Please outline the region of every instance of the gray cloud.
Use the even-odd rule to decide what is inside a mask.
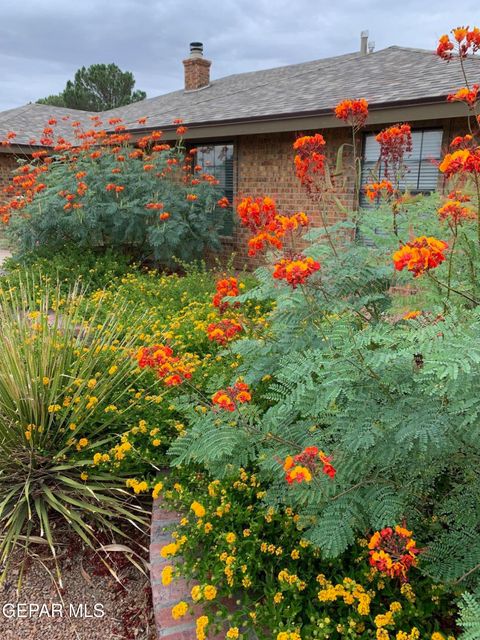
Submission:
[[[473,24],[478,15],[478,2],[474,0],[437,0],[434,4],[408,0],[401,3],[388,0],[339,0],[333,3],[322,0],[85,0],[81,3],[73,0],[2,0],[0,10],[0,110],[15,107],[62,90],[77,68],[99,62],[113,62],[135,74],[138,88],[145,90],[150,97],[183,87],[183,71],[181,60],[188,54],[188,43],[193,40],[203,40],[206,56],[213,61],[212,77],[304,61],[358,50],[360,30],[368,29],[377,49],[394,44],[432,49],[441,34],[460,24]]]

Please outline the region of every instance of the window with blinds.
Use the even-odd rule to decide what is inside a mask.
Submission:
[[[438,174],[438,162],[441,157],[441,148],[443,133],[442,129],[412,130],[412,151],[404,157],[407,169],[406,174],[400,184],[401,189],[408,189],[412,194],[433,192],[437,188]],[[364,139],[364,149],[362,165],[360,206],[367,207],[373,205],[365,197],[363,188],[373,177],[381,179],[385,177],[384,170],[381,163],[377,164],[380,156],[380,146],[375,139],[376,133],[367,133]]]
[[[197,145],[196,164],[201,167],[201,171],[215,176],[219,181],[218,188],[222,196],[227,197],[229,202],[232,203],[234,194],[234,183],[233,166],[234,148],[232,143],[216,143],[205,145]],[[225,236],[231,236],[233,232],[233,208],[224,209],[217,207],[215,214],[224,218],[224,223],[220,233]]]

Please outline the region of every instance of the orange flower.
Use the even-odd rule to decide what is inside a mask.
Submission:
[[[170,213],[166,212],[164,212],[160,214],[159,217],[160,220],[164,221],[170,218]]]
[[[346,122],[355,128],[360,128],[364,125],[368,115],[368,102],[364,98],[352,100],[350,99],[344,100],[335,107],[334,111],[337,118]]]
[[[186,133],[188,129],[184,126],[179,126],[178,128],[177,126],[176,132],[178,135],[182,135]]]
[[[381,158],[384,162],[385,174],[388,177],[389,166],[393,167],[394,174],[401,169],[405,153],[412,152],[412,144],[411,127],[407,124],[398,124],[382,130],[376,137],[376,141],[380,144],[380,152]]]
[[[311,275],[320,269],[320,264],[311,257],[305,257],[300,255],[293,259],[283,258],[273,266],[275,266],[273,276],[275,279],[284,280],[294,289],[300,284],[304,284]]]
[[[152,210],[159,210],[163,209],[164,205],[163,203],[155,202],[150,202],[145,205],[146,210],[147,209]]]
[[[294,142],[293,147],[296,152],[294,159],[297,177],[303,185],[312,190],[315,174],[324,174],[326,157],[321,152],[325,144],[325,141],[322,135],[317,133],[313,136],[304,136],[299,138]]]
[[[223,301],[223,297],[233,297],[238,296],[239,292],[238,283],[237,278],[232,277],[219,280],[216,284],[216,293],[214,296],[212,301],[214,306],[218,308],[220,312],[224,311],[229,307],[229,303]]]
[[[411,311],[405,314],[404,315],[402,319],[405,320],[410,320],[415,319],[423,314],[421,313],[423,312],[416,310],[415,311]]]
[[[460,172],[475,173],[480,173],[480,146],[472,150],[468,149],[460,149],[452,153],[446,154],[439,166],[439,170],[447,177]]]
[[[165,345],[155,345],[151,347],[141,347],[137,355],[137,361],[140,368],[149,368],[155,371],[158,377],[162,379],[167,386],[176,386],[182,383],[186,379],[190,379],[194,370],[192,365],[185,360],[183,361],[178,357],[174,356],[171,348]]]
[[[387,196],[393,195],[394,191],[393,186],[391,182],[387,180],[382,180],[381,182],[377,182],[368,184],[364,188],[366,196],[370,201],[374,201],[377,197],[383,193]]]
[[[228,387],[218,391],[212,396],[212,403],[227,411],[233,412],[238,406],[238,404],[243,404],[251,401],[251,396],[249,388],[247,384],[237,380],[232,387]]]
[[[144,171],[148,172],[149,171],[153,170],[155,167],[155,165],[153,164],[145,164],[143,167]]]
[[[198,196],[194,194],[188,194],[187,193],[186,200],[192,202],[198,199]]]
[[[228,208],[230,205],[229,201],[227,197],[222,197],[219,201],[218,199],[217,206],[219,206],[221,208]]]
[[[474,219],[476,216],[475,212],[470,208],[466,206],[459,200],[448,200],[443,206],[439,208],[437,213],[442,220],[452,220],[456,224],[460,223],[463,220]]]
[[[137,120],[138,125],[139,124],[145,124],[147,121],[147,117],[142,117]]]
[[[432,237],[428,237],[422,236],[408,242],[393,254],[393,258],[395,269],[401,271],[406,267],[416,277],[437,266],[446,259],[443,253],[448,247],[447,243]]]
[[[254,200],[250,197],[246,197],[238,204],[237,211],[242,224],[251,230],[256,231],[260,228],[264,228],[267,224],[273,220],[276,214],[276,206],[274,200],[268,197],[262,198],[257,198]]]
[[[455,42],[451,41],[449,36],[445,34],[440,37],[437,49],[437,55],[447,61],[452,59],[455,47],[460,58],[465,58],[469,53],[474,54],[480,50],[480,30],[476,27],[471,28],[462,26],[451,30]]]
[[[416,547],[416,542],[412,538],[412,531],[410,531],[403,526],[397,525],[394,528],[388,527],[376,532],[372,535],[368,544],[370,565],[385,575],[392,578],[399,578],[403,583],[408,581],[407,574],[410,568],[417,565],[418,561],[417,555],[422,551]]]
[[[212,323],[207,326],[207,334],[210,341],[214,341],[221,345],[225,345],[235,337],[239,333],[243,330],[242,324],[232,319],[226,318],[216,323]]]
[[[318,471],[319,463],[323,464],[322,471],[323,473],[333,479],[336,473],[336,470],[331,463],[332,458],[319,449],[315,446],[308,446],[301,453],[293,457],[288,455],[283,464],[284,471],[286,471],[285,478],[289,485],[295,482],[300,483],[304,481],[310,482],[312,478]]]
[[[478,93],[480,85],[474,84],[471,89],[467,87],[464,87],[458,90],[456,93],[448,95],[447,100],[451,102],[456,101],[462,101],[467,103],[470,108],[474,108],[476,102],[478,98]]]

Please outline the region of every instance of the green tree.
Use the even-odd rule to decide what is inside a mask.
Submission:
[[[123,71],[115,64],[93,64],[87,68],[83,67],[77,70],[73,81],[69,80],[64,90],[59,95],[52,95],[38,100],[37,103],[82,110],[98,112],[122,106],[145,99],[147,94],[143,91],[134,90],[135,79],[132,73],[128,71]]]

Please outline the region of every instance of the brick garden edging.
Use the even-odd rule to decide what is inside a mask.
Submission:
[[[171,565],[180,560],[176,558],[164,558],[160,555],[160,551],[163,546],[174,541],[169,530],[182,517],[178,512],[172,511],[165,507],[161,497],[153,501],[151,525],[150,546],[150,576],[152,591],[152,596],[157,634],[158,640],[196,640],[195,619],[202,614],[201,607],[195,606],[197,615],[195,617],[187,616],[178,620],[174,620],[171,615],[171,608],[181,600],[191,602],[190,592],[192,586],[183,578],[174,579],[169,586],[163,586],[161,578],[162,569],[167,565]],[[224,640],[225,632],[214,636],[208,636],[209,640]]]

